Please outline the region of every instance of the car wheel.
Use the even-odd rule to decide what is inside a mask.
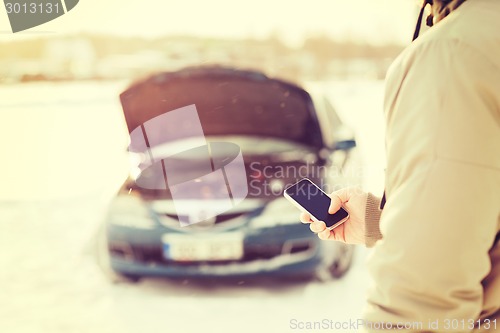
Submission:
[[[349,269],[352,263],[354,251],[354,245],[346,245],[341,247],[341,252],[338,258],[332,262],[329,268],[329,271],[332,277],[337,278],[341,278]]]
[[[136,283],[140,282],[141,278],[141,276],[133,274],[120,274],[116,273],[118,279],[116,279],[112,282],[118,283],[125,282],[132,283]]]
[[[315,275],[316,279],[323,282],[329,281],[333,278],[337,279],[342,277],[349,269],[351,265],[353,257],[354,250],[354,246],[341,243],[335,243],[325,242],[323,246],[323,251],[325,251],[324,257],[325,257],[324,263],[316,270]],[[329,254],[331,253],[335,253],[335,257],[332,258]]]

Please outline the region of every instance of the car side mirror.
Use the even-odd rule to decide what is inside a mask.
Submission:
[[[346,140],[336,141],[335,143],[334,150],[339,150],[348,151],[356,147],[356,143],[355,139],[348,139]]]
[[[334,137],[333,143],[331,149],[334,151],[342,151],[347,152],[352,149],[356,147],[355,135],[352,129],[344,124],[340,124],[335,130],[333,134],[333,139]]]

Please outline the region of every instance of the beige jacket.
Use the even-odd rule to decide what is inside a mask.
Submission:
[[[364,319],[373,324],[364,326],[367,331],[376,331],[380,323],[391,323],[394,329],[399,324],[410,322],[408,331],[443,332],[500,332],[500,241],[494,243],[500,228],[500,0],[468,0],[457,9],[410,45],[392,65],[387,77],[384,109],[387,121],[386,145],[388,157],[386,173],[386,203],[380,219],[380,236],[377,221],[378,203],[373,196],[369,197],[367,208],[367,240],[369,245],[375,244],[369,259],[369,270],[374,283],[369,293]],[[487,330],[487,319],[496,321],[496,329],[491,322]]]

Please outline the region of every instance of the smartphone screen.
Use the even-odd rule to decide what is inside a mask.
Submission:
[[[285,193],[298,204],[317,219],[324,222],[328,228],[333,226],[348,217],[348,212],[342,208],[334,214],[329,214],[328,210],[331,201],[330,197],[317,186],[308,179],[303,179],[285,190]]]

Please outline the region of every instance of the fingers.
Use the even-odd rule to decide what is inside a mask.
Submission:
[[[318,235],[319,238],[323,240],[335,240],[345,242],[344,225],[341,225],[336,228],[332,230],[326,228],[326,224],[322,221],[317,221],[319,222],[311,222],[310,225],[310,230]]]
[[[318,233],[318,237],[323,240],[333,240],[340,241],[346,243],[344,230],[343,226],[340,226],[332,230],[326,229]]]
[[[333,214],[339,210],[342,206],[344,203],[348,202],[350,197],[350,193],[348,188],[344,188],[334,192],[330,194],[331,200],[331,201],[328,212],[331,214]]]
[[[334,239],[334,235],[335,235],[333,231],[328,229],[326,229],[318,233],[318,237],[323,240],[327,240],[331,238]]]
[[[303,223],[310,223],[312,222],[310,214],[306,213],[307,212],[302,212],[300,216],[300,221]]]
[[[312,222],[310,225],[310,229],[312,232],[317,233],[324,231],[326,229],[326,225],[323,221],[320,221],[316,222]]]

